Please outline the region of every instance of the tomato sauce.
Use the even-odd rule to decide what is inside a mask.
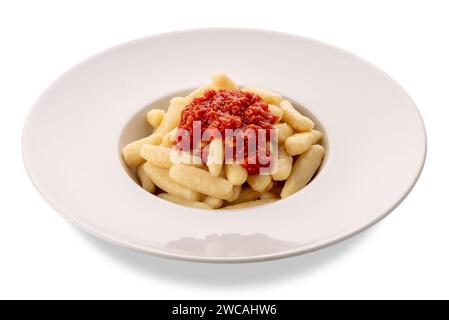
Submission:
[[[241,165],[246,168],[249,174],[259,174],[259,167],[268,167],[270,163],[262,165],[258,160],[258,152],[264,152],[268,157],[269,153],[269,149],[260,146],[256,153],[248,153],[248,129],[256,130],[265,129],[267,133],[267,142],[269,142],[269,131],[278,118],[269,112],[268,104],[264,102],[260,96],[249,92],[243,92],[239,90],[207,90],[202,97],[195,98],[190,104],[185,107],[181,115],[181,121],[179,127],[187,131],[192,142],[194,123],[201,122],[201,136],[207,129],[214,129],[218,130],[224,139],[226,129],[240,129],[244,140],[244,147],[242,151],[235,150],[235,138],[234,141],[234,159],[237,152],[243,152],[243,162]],[[178,136],[178,148],[181,148],[180,144],[182,140],[182,136]]]

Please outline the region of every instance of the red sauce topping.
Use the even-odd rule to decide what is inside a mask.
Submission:
[[[248,129],[256,130],[263,129],[267,130],[267,143],[269,140],[269,130],[276,121],[278,119],[269,112],[268,105],[264,102],[260,96],[252,93],[235,90],[209,90],[204,93],[204,96],[196,98],[188,105],[183,110],[179,127],[189,132],[191,142],[192,142],[194,122],[198,121],[201,122],[201,135],[208,129],[217,129],[225,140],[225,129],[240,129],[244,140],[244,163],[241,165],[246,168],[249,174],[258,174],[260,167],[268,167],[269,163],[263,165],[259,163],[257,153],[253,154],[248,154],[247,135]],[[259,152],[264,152],[268,157],[269,149],[261,150],[259,145]],[[180,143],[182,140],[182,136],[178,136],[178,147],[181,148]],[[234,149],[235,147],[235,138],[234,140]]]

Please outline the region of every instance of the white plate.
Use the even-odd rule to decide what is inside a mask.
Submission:
[[[140,251],[167,257],[199,261],[234,262],[265,260],[305,253],[343,240],[370,226],[391,212],[404,198],[416,182],[424,163],[426,151],[425,127],[413,102],[400,86],[379,69],[351,54],[320,42],[292,35],[266,31],[233,29],[205,29],[163,34],[133,41],[105,51],[83,62],[64,74],[45,91],[35,104],[25,125],[23,136],[23,155],[27,170],[36,187],[54,209],[85,230],[99,237]],[[149,108],[166,106],[163,102],[176,93],[185,92],[209,81],[211,75],[217,71],[227,72],[240,84],[251,84],[272,89],[301,104],[320,123],[326,134],[327,154],[320,173],[307,187],[287,199],[265,206],[228,212],[212,212],[184,207],[161,200],[140,188],[125,171],[120,156],[120,148],[126,143],[147,133],[144,114]]]

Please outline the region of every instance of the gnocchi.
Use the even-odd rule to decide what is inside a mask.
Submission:
[[[146,119],[153,131],[151,135],[127,144],[122,151],[124,163],[136,173],[143,189],[156,195],[161,199],[189,207],[208,210],[221,209],[230,210],[252,207],[267,204],[290,196],[303,188],[311,181],[321,165],[325,154],[325,149],[320,143],[324,135],[315,126],[314,121],[298,111],[291,102],[279,94],[266,89],[250,86],[240,89],[230,77],[223,73],[213,75],[211,83],[200,87],[184,97],[175,97],[171,99],[166,111],[162,109],[152,109],[147,112]],[[212,127],[223,135],[212,135],[213,138],[196,140],[183,140],[194,129],[193,120],[199,122],[201,135]],[[256,147],[252,149],[249,143],[251,128],[255,128]],[[229,138],[226,134],[226,130],[234,129],[234,135]]]

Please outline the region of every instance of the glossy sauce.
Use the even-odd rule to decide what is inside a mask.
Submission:
[[[244,140],[244,150],[240,151],[244,153],[243,157],[244,159],[242,166],[246,168],[249,174],[258,174],[260,166],[267,167],[270,163],[262,165],[258,162],[258,153],[263,152],[269,157],[269,149],[261,145],[256,153],[248,154],[248,133],[249,129],[256,130],[266,130],[266,138],[269,143],[269,130],[278,119],[268,111],[268,104],[264,102],[260,96],[249,92],[243,92],[239,90],[209,90],[204,93],[204,96],[196,98],[188,105],[184,109],[181,115],[181,121],[179,127],[186,130],[190,136],[190,147],[192,147],[194,121],[195,123],[201,122],[201,134],[210,129],[214,129],[218,130],[224,139],[226,129],[240,129]],[[180,145],[181,141],[185,141],[182,136],[178,136],[178,148],[186,147]],[[235,150],[235,138],[233,142],[234,154],[239,151]]]

